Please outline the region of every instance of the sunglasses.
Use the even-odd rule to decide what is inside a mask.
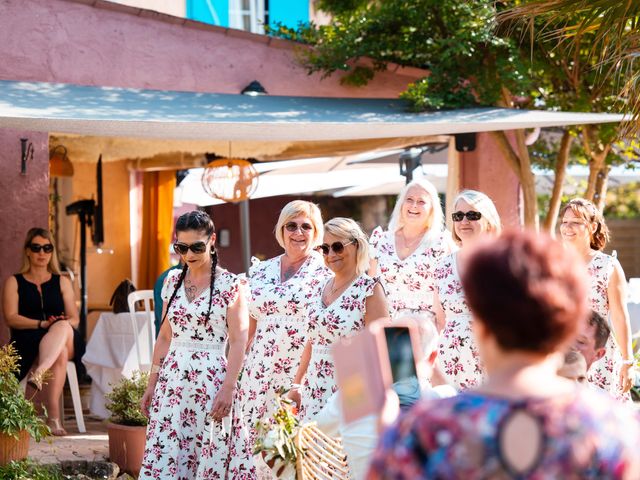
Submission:
[[[191,244],[187,244],[178,242],[174,243],[173,246],[175,252],[180,255],[186,255],[190,249],[194,254],[201,254],[205,252],[207,246],[205,242],[200,241]]]
[[[32,243],[28,246],[30,250],[35,253],[39,253],[41,250],[45,253],[52,253],[54,249],[53,245],[51,244],[42,244]]]
[[[470,211],[466,212],[458,211],[453,213],[452,214],[452,220],[455,222],[460,222],[466,217],[470,221],[479,221],[482,217],[482,213],[475,211]]]
[[[338,242],[331,243],[331,245],[324,243],[315,248],[316,250],[321,251],[324,256],[327,256],[332,249],[335,254],[341,254],[344,250],[345,247],[356,242],[352,240],[346,243]]]
[[[298,224],[295,222],[287,222],[284,227],[287,231],[292,233],[298,231],[296,230],[300,229],[304,232],[308,232],[313,230],[314,227],[310,224],[305,222],[305,223]]]

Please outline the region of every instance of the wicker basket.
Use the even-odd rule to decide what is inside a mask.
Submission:
[[[2,433],[0,433],[0,465],[5,465],[15,460],[24,460],[28,455],[30,436],[26,430],[23,430],[18,433],[18,438]]]

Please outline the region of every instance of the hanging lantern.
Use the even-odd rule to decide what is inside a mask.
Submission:
[[[212,197],[228,202],[239,202],[250,198],[257,188],[259,174],[249,161],[241,159],[219,159],[211,162],[206,166],[202,178],[202,185],[204,190]]]

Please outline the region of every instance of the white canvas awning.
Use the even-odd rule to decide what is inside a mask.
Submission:
[[[622,115],[488,108],[476,108],[412,114],[406,101],[387,99],[325,98],[270,96],[251,97],[240,95],[132,89],[2,80],[0,84],[0,127],[79,135],[191,140],[259,141],[266,142],[332,141],[418,137],[448,134],[569,125],[616,122],[622,120]]]

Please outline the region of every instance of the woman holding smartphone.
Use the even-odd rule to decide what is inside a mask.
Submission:
[[[389,315],[384,291],[378,281],[366,273],[369,266],[369,245],[366,236],[358,224],[352,219],[337,217],[325,223],[323,242],[319,249],[324,257],[325,264],[335,275],[322,283],[315,297],[308,307],[308,342],[292,388],[292,398],[301,404],[301,419],[310,419],[321,410],[329,398],[337,389],[331,347],[336,340],[354,335],[372,321]]]
[[[605,356],[593,364],[589,371],[589,381],[619,399],[630,400],[629,391],[632,385],[633,351],[631,344],[631,331],[629,314],[626,304],[626,280],[624,272],[617,259],[602,252],[609,239],[609,232],[601,212],[589,201],[578,198],[568,202],[560,212],[561,221],[560,232],[563,243],[575,249],[586,263],[590,278],[589,302],[592,310],[609,320],[613,335],[608,338]]]
[[[251,452],[239,451],[230,454],[230,429],[242,429],[242,417],[234,408],[237,380],[242,364],[247,339],[248,317],[242,283],[237,276],[218,267],[218,257],[214,247],[216,237],[213,222],[205,212],[193,211],[179,217],[176,223],[175,251],[181,256],[184,268],[169,272],[163,287],[163,319],[154,351],[149,384],[141,402],[142,411],[149,416],[146,447],[139,479],[154,479],[237,478],[248,473],[246,462]]]
[[[462,250],[450,254],[441,259],[435,270],[436,289],[434,295],[434,307],[438,329],[441,333],[438,355],[439,370],[444,376],[446,381],[460,391],[477,386],[482,382],[484,373],[481,364],[475,341],[472,334],[472,315],[466,303],[460,280],[461,276],[459,259],[465,251],[479,239],[489,236],[498,236],[501,232],[501,222],[494,204],[488,196],[478,191],[466,190],[456,196],[452,218],[454,226],[453,237]]]
[[[33,228],[28,231],[24,244],[22,267],[19,273],[7,279],[3,292],[3,307],[4,315],[11,332],[11,340],[14,344],[20,357],[20,378],[27,376],[28,386],[36,391],[42,391],[43,401],[47,414],[47,423],[53,435],[59,436],[66,435],[61,423],[59,400],[64,386],[67,362],[74,357],[74,336],[78,336],[77,328],[79,321],[72,284],[69,279],[61,275],[52,235],[47,229]]]

